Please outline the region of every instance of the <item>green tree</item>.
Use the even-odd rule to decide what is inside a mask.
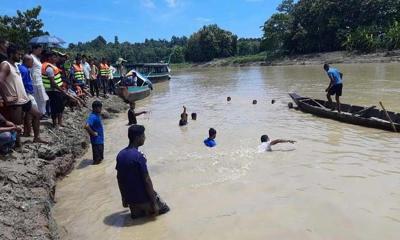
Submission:
[[[28,42],[29,42],[31,38],[49,33],[43,31],[42,29],[44,25],[41,19],[38,19],[41,10],[40,6],[22,12],[18,10],[16,16],[11,17],[6,15],[4,16],[0,16],[0,37],[19,45],[27,50],[29,46]]]

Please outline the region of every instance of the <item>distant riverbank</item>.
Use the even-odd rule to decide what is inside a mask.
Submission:
[[[238,66],[275,66],[298,65],[319,65],[328,62],[328,63],[339,64],[366,63],[381,63],[400,62],[400,50],[395,51],[381,52],[366,54],[360,54],[342,51],[323,53],[319,53],[300,55],[285,56],[269,60],[266,58],[265,54],[233,57],[221,59],[215,59],[212,61],[204,63],[194,63],[172,64],[172,69],[175,70],[185,68],[196,68],[215,67]]]

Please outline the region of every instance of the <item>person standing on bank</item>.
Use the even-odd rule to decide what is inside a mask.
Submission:
[[[42,64],[40,60],[40,57],[42,53],[43,49],[41,45],[35,44],[33,45],[32,46],[32,51],[31,55],[33,59],[33,65],[31,69],[32,81],[34,91],[33,95],[36,101],[38,109],[44,117],[46,120],[48,116],[45,116],[46,110],[46,104],[49,99],[43,84],[42,75],[41,68],[42,70]]]
[[[324,64],[323,68],[327,73],[328,76],[330,80],[330,83],[328,87],[325,91],[326,93],[327,91],[327,98],[330,106],[333,112],[334,109],[331,96],[335,95],[337,105],[337,109],[340,114],[341,112],[340,96],[342,96],[343,80],[342,82],[343,75],[338,69],[330,67],[329,64]]]
[[[23,63],[18,66],[19,71],[20,71],[26,93],[32,104],[31,110],[25,113],[24,120],[24,137],[31,137],[31,130],[33,126],[34,138],[34,142],[46,143],[48,142],[44,141],[39,137],[40,133],[40,120],[42,116],[41,112],[37,109],[37,104],[33,95],[34,94],[34,90],[31,75],[30,68],[32,68],[33,63],[33,59],[30,55],[26,54],[23,58]]]
[[[107,97],[107,92],[108,82],[110,74],[109,67],[105,58],[102,58],[102,60],[99,66],[100,76],[100,82],[103,88],[104,97]]]
[[[145,139],[145,128],[141,125],[132,125],[128,130],[129,146],[120,151],[116,159],[116,165],[118,185],[121,193],[122,203],[123,207],[129,207],[131,212],[131,216],[133,219],[147,216],[154,216],[166,213],[170,210],[168,206],[159,196],[154,190],[151,178],[150,178],[147,166],[147,160],[144,155],[144,154],[139,151],[139,147],[144,145]]]
[[[61,71],[59,69],[56,65],[58,60],[57,53],[49,51],[45,53],[44,52],[43,57],[44,61],[42,65],[42,78],[44,87],[49,98],[51,116],[54,128],[63,127],[63,122],[64,102],[64,98],[65,94],[62,88],[63,83],[61,75]]]
[[[93,159],[93,164],[96,165],[100,163],[104,158],[104,130],[102,120],[101,118],[102,104],[100,101],[94,101],[92,104],[92,112],[89,116],[86,123],[85,128],[88,133],[89,133],[92,147]]]
[[[10,117],[6,118],[9,119],[14,123],[18,125],[22,124],[22,112],[26,114],[30,114],[33,118],[34,142],[43,143],[47,143],[40,138],[40,119],[41,115],[26,92],[21,75],[20,70],[16,67],[16,63],[20,61],[22,55],[22,51],[18,46],[11,44],[7,50],[8,60],[1,63],[0,68],[0,90],[2,97],[5,102],[6,106],[6,111]],[[19,145],[19,137],[16,144]],[[25,68],[27,71],[29,70]]]
[[[90,61],[91,68],[90,69],[90,78],[89,82],[90,90],[92,96],[95,96],[96,93],[97,98],[99,97],[99,93],[98,78],[98,69],[95,63],[95,61],[96,60],[92,59]]]

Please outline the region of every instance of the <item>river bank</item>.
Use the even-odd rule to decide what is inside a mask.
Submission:
[[[43,122],[41,128],[42,136],[53,144],[47,145],[39,144],[30,142],[26,139],[21,139],[24,143],[22,148],[9,155],[0,157],[0,239],[8,240],[15,239],[59,239],[57,224],[52,215],[52,208],[55,202],[54,197],[56,189],[56,181],[62,178],[71,172],[74,167],[77,158],[81,156],[86,152],[90,145],[88,137],[82,126],[89,113],[89,109],[85,109],[72,112],[67,108],[64,117],[64,124],[68,127],[58,130],[51,129],[50,122]],[[127,109],[127,105],[116,96],[112,96],[108,99],[102,99],[103,105],[103,118],[108,119]],[[88,107],[92,104],[88,102]]]
[[[302,65],[320,65],[325,63],[340,64],[372,63],[383,63],[400,62],[400,50],[394,51],[381,52],[366,54],[360,54],[343,51],[298,55],[286,56],[273,59],[265,59],[265,55],[261,54],[248,56],[242,56],[219,59],[215,59],[212,61],[204,63],[188,63],[172,65],[172,69],[175,70],[185,68],[204,68],[211,67],[242,66],[279,66]]]

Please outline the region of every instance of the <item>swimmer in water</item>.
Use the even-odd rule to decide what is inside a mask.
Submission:
[[[269,139],[268,135],[265,135],[261,136],[261,145],[258,146],[258,152],[268,152],[272,151],[271,145],[272,146],[281,143],[289,143],[293,144],[297,142],[296,141],[290,140],[281,140],[283,139],[271,140]]]

